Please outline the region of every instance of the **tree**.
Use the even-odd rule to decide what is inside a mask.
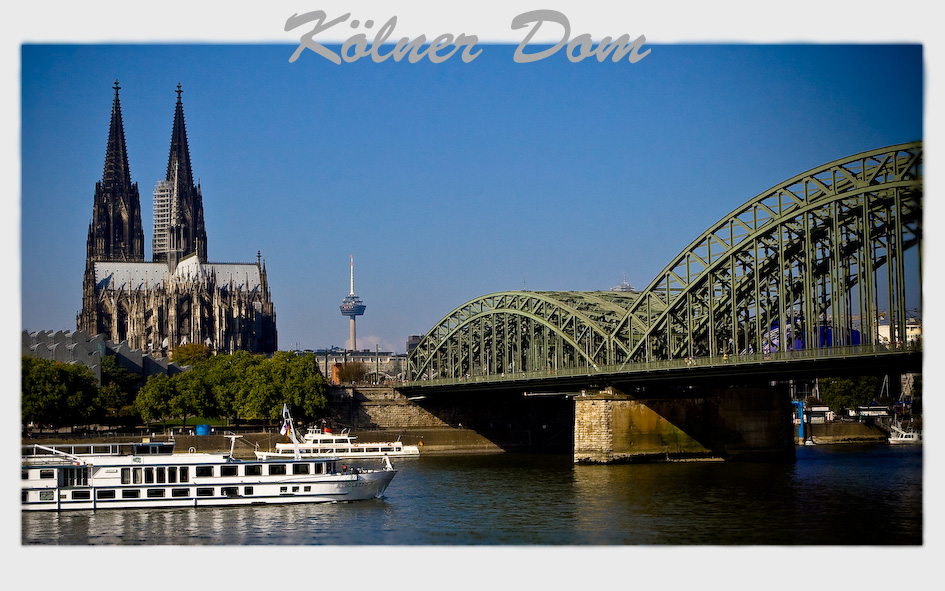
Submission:
[[[97,404],[101,411],[102,418],[106,420],[120,419],[132,423],[137,418],[134,409],[134,402],[139,386],[140,378],[122,367],[114,355],[106,355],[101,362],[101,385],[99,389]]]
[[[838,411],[842,408],[855,408],[861,405],[868,405],[877,396],[881,381],[875,376],[862,376],[853,378],[823,378],[818,381],[821,401],[833,410]]]
[[[139,391],[135,401],[135,407],[145,422],[160,421],[165,422],[172,414],[171,401],[176,394],[172,378],[164,374],[150,376],[146,383]]]
[[[327,405],[327,383],[318,366],[318,361],[315,355],[311,353],[307,353],[300,355],[290,354],[284,379],[283,388],[283,399],[298,412],[300,420],[313,420],[321,416]]]
[[[245,395],[242,399],[240,409],[242,417],[249,419],[266,419],[273,418],[282,408],[281,383],[274,380],[272,364],[268,361],[252,367],[245,379],[246,386]]]
[[[248,380],[252,368],[264,362],[265,357],[244,351],[238,351],[228,355],[218,355],[210,358],[199,369],[203,372],[205,381],[209,388],[217,413],[221,416],[231,419],[238,420],[241,414],[245,399],[248,395],[250,388]]]
[[[189,371],[176,375],[171,378],[174,393],[169,402],[169,409],[172,414],[181,418],[185,424],[188,416],[212,416],[217,414],[217,409],[211,390],[205,379],[204,372],[199,368],[195,368]]]
[[[66,385],[60,378],[59,373],[52,361],[23,356],[21,366],[21,419],[24,425],[30,422],[41,424],[61,424],[65,407]]]
[[[210,349],[207,345],[200,343],[192,342],[180,346],[173,350],[171,357],[174,362],[181,366],[194,366],[210,358]]]
[[[86,424],[101,412],[98,405],[99,389],[90,369],[80,364],[66,364],[27,356],[23,356],[21,363],[21,419],[24,425],[32,422],[57,426]]]
[[[344,364],[339,371],[339,380],[343,383],[359,382],[364,380],[368,373],[366,366],[362,362],[356,361]]]

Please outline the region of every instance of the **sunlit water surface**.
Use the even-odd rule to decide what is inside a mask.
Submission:
[[[695,545],[914,545],[923,543],[922,448],[875,445],[837,445],[798,448],[794,464],[726,463],[707,462],[604,466],[573,465],[569,456],[503,454],[480,456],[430,456],[395,462],[399,471],[383,498],[364,502],[297,506],[77,511],[57,513],[21,513],[23,545]]]

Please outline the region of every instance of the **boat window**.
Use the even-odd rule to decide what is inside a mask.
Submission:
[[[213,466],[197,466],[195,470],[195,477],[209,477],[213,476]]]
[[[131,484],[131,468],[121,468],[121,484]]]
[[[173,488],[172,491],[172,497],[188,497],[190,493],[188,488]]]
[[[166,480],[165,475],[165,467],[157,467],[156,470],[156,483],[165,483]]]
[[[147,489],[147,498],[163,498],[165,495],[165,490],[161,488],[153,489]]]
[[[189,481],[189,468],[185,466],[179,468],[179,480],[181,483],[185,483]]]
[[[244,495],[249,496],[254,494],[254,490],[253,486],[245,486],[244,489]]]
[[[101,500],[104,499],[116,499],[116,490],[97,490],[96,493],[96,498]]]
[[[154,483],[154,469],[150,467],[144,469],[144,483],[149,484]]]
[[[54,492],[56,491],[50,490],[41,490],[39,496],[41,501],[54,501],[55,499]]]
[[[64,487],[85,486],[88,484],[88,467],[68,467],[60,469],[60,478],[59,485]]]
[[[29,470],[27,469],[23,469],[21,472],[21,479],[26,480],[29,478]]]
[[[262,475],[262,465],[246,465],[244,471],[246,476],[258,476]]]
[[[306,463],[307,464],[293,464],[293,474],[310,474],[310,465]]]
[[[269,475],[286,475],[286,468],[285,464],[275,464],[269,466]]]
[[[128,499],[129,498],[140,498],[140,490],[134,489],[128,490],[122,490],[122,498]]]
[[[41,469],[40,472],[40,479],[50,479],[55,478],[55,470],[51,469]]]
[[[221,495],[229,497],[235,497],[239,495],[238,491],[238,487],[221,487]]]
[[[133,477],[132,482],[134,484],[142,484],[142,468],[133,468],[132,473]]]
[[[167,482],[172,484],[177,482],[177,467],[167,467]]]
[[[303,492],[310,492],[311,490],[311,486],[305,485],[307,486],[304,486]]]
[[[224,465],[220,467],[220,476],[224,477],[238,476],[238,466],[234,465]]]
[[[196,496],[200,497],[204,497],[213,496],[213,488],[196,488]]]
[[[87,490],[81,491],[73,491],[72,496],[72,500],[89,500],[91,497],[91,492]]]

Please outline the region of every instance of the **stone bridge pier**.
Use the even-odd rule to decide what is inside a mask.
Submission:
[[[792,416],[789,392],[771,386],[767,388],[734,388],[656,392],[651,391],[638,395],[628,394],[612,388],[595,393],[588,393],[574,397],[574,462],[579,463],[612,463],[658,461],[705,460],[793,461],[795,457]]]

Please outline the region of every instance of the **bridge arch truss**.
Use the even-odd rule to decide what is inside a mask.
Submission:
[[[838,160],[801,174],[758,195],[714,224],[672,260],[642,292],[501,292],[479,297],[455,309],[430,330],[408,357],[408,380],[497,376],[509,373],[553,372],[601,366],[620,367],[636,363],[693,357],[709,357],[833,346],[894,345],[905,341],[908,301],[921,301],[922,174],[922,142],[880,148]],[[889,343],[882,342],[876,329],[882,319],[889,323]]]

